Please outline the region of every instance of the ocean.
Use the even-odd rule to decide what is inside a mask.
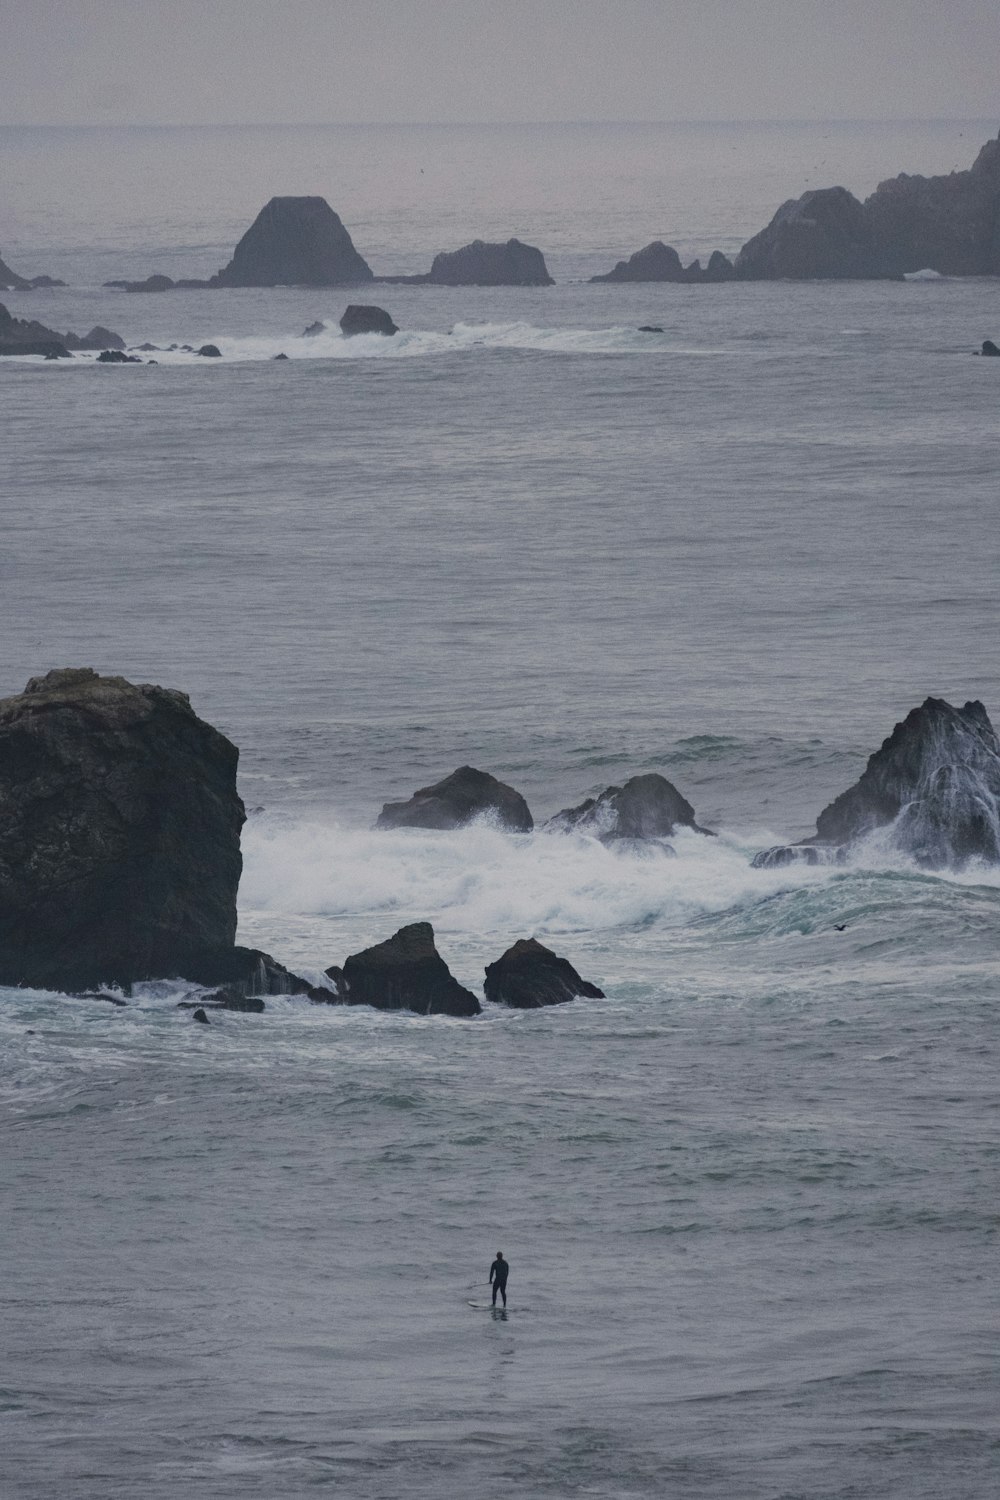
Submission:
[[[658,236],[689,257],[736,251],[787,196],[837,181],[863,195],[887,175],[967,167],[998,123],[0,131],[0,253],[20,274],[62,276],[66,288],[0,295],[13,314],[81,332],[101,322],[133,342],[219,344],[222,361],[158,352],[156,366],[2,360],[2,694],[55,666],[83,665],[186,690],[196,710],[237,742],[247,810],[239,937],[308,976],[422,918],[457,978],[470,988],[515,938],[538,935],[608,996],[468,1022],[269,1001],[267,1013],[191,1025],[177,980],[141,986],[126,1008],[25,990],[0,990],[0,1494],[7,1500],[302,1498],[328,1486],[353,1499],[987,1500],[1000,1474],[998,1283],[1000,870],[933,875],[873,850],[842,867],[752,870],[755,850],[804,835],[902,716],[930,693],[1000,714],[997,636],[999,362],[969,357],[1000,330],[1000,282],[919,277],[899,283],[588,286],[586,279]],[[210,276],[271,193],[325,195],[378,275],[426,270],[435,251],[512,233],[543,249],[557,285],[542,290],[373,286],[402,334],[342,341],[335,325],[354,291],[252,290],[130,295],[101,287],[112,276]],[[677,836],[675,859],[549,833],[372,831],[380,808],[468,762],[522,790],[538,822],[635,773],[662,771],[719,837]],[[477,1307],[497,1247],[512,1264],[505,1319]]]

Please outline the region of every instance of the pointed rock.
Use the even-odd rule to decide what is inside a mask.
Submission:
[[[483,814],[491,815],[501,827],[513,832],[530,832],[534,826],[532,816],[524,799],[517,791],[488,774],[469,766],[462,766],[438,783],[415,792],[409,801],[385,804],[375,826],[381,829],[412,827],[439,830],[456,830]]]
[[[274,197],[268,202],[236,246],[231,262],[210,281],[212,285],[228,287],[272,286],[336,286],[369,282],[374,278],[370,268],[357,251],[345,226],[323,197],[316,196]]]
[[[478,1015],[482,1009],[476,997],[457,982],[436,950],[432,925],[426,921],[402,927],[388,940],[348,957],[337,979],[338,994],[326,996],[328,1002],[352,1005],[369,1005],[381,1010],[406,1010],[425,1015],[438,1014],[466,1017]]]
[[[569,962],[532,938],[518,941],[485,970],[484,992],[488,1001],[515,1008],[529,1009],[564,1003],[578,997],[604,998],[604,992],[583,979]]]

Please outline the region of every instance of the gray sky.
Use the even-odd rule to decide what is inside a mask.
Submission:
[[[0,123],[120,123],[355,122],[987,117],[1000,112],[1000,0],[0,0]]]

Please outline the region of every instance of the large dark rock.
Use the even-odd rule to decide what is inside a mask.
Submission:
[[[340,321],[340,328],[345,337],[367,334],[376,334],[390,337],[400,331],[388,312],[378,306],[352,304],[347,307]],[[306,329],[304,336],[310,335],[313,330]],[[315,331],[322,331],[322,325]]]
[[[143,280],[139,281],[125,281],[122,285],[122,289],[130,293],[155,293],[175,289],[175,283],[173,279],[163,274],[153,274]]]
[[[92,329],[90,333],[82,337],[70,332],[63,334],[57,333],[35,320],[16,319],[4,305],[0,303],[0,343],[9,353],[47,352],[37,348],[16,350],[17,345],[43,345],[58,346],[63,355],[72,350],[100,350],[105,348],[124,349],[126,342],[117,334],[99,326]]]
[[[491,243],[477,240],[453,252],[442,252],[435,256],[429,275],[424,279],[430,284],[453,286],[548,286],[553,284],[541,250],[513,238],[505,243]]]
[[[582,978],[571,964],[532,938],[518,941],[495,962],[486,967],[484,990],[487,1000],[510,1007],[528,1009],[564,1003],[580,996],[591,998],[604,998],[604,992]]]
[[[719,250],[712,253],[707,267],[703,269],[697,259],[685,269],[676,250],[658,239],[636,252],[626,261],[619,261],[610,272],[592,277],[591,283],[646,282],[664,282],[687,283],[718,282],[732,279],[735,273],[732,264]]]
[[[74,668],[30,680],[24,693],[0,702],[0,983],[73,991],[174,975],[197,979],[205,952],[233,950],[241,859],[239,837],[245,810],[236,789],[237,750],[223,735],[197,717],[184,693]]]
[[[472,993],[459,985],[436,950],[431,923],[419,922],[402,928],[386,941],[347,958],[342,970],[335,970],[338,994],[324,997],[331,1003],[372,1006],[384,1010],[407,1010],[426,1015],[435,1014],[469,1017],[480,1014],[481,1005]]]
[[[345,226],[323,197],[315,196],[271,198],[238,243],[230,263],[211,279],[211,284],[226,287],[274,286],[278,285],[331,286],[367,283],[374,278],[368,265],[358,253]]]
[[[983,343],[980,351],[981,355],[989,357],[1000,357],[1000,348],[993,341],[986,339]]]
[[[622,787],[610,786],[596,798],[589,798],[579,805],[556,814],[545,826],[552,829],[587,833],[606,841],[621,839],[667,839],[679,828],[690,828],[705,835],[711,832],[696,823],[694,809],[668,780],[656,772],[630,778]]]
[[[17,274],[0,258],[0,291],[21,290],[31,290],[31,282]]]
[[[61,341],[54,339],[21,340],[9,342],[0,337],[0,357],[12,356],[38,355],[48,359],[72,358],[72,354]]]
[[[385,804],[376,824],[377,828],[388,829],[409,827],[451,831],[484,814],[491,816],[502,827],[514,832],[530,832],[534,826],[532,817],[524,798],[515,790],[490,775],[469,766],[463,766],[432,786],[418,790],[408,801]]]
[[[896,274],[880,255],[865,206],[842,186],[808,191],[802,197],[783,203],[766,228],[742,246],[734,266],[737,277],[745,280],[878,278]]]
[[[766,851],[754,859],[757,866],[767,867],[803,858],[810,862],[834,860],[872,834],[882,833],[885,848],[908,855],[926,869],[961,868],[974,858],[992,864],[1000,862],[1000,743],[982,703],[973,700],[959,710],[941,699],[929,698],[900,722],[871,759],[858,783],[836,799],[818,817],[816,834],[798,845]]]
[[[111,349],[102,351],[98,356],[96,362],[103,363],[112,363],[116,364],[133,363],[142,364],[142,359],[137,355],[130,355],[123,351]]]

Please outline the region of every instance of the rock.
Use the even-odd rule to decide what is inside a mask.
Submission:
[[[286,353],[280,352],[272,357],[274,361],[286,361],[290,358]]]
[[[810,866],[844,863],[844,851],[831,847],[812,844],[807,845],[777,846],[759,853],[752,859],[752,867],[765,869],[780,868],[795,864]]]
[[[120,285],[125,291],[131,293],[153,293],[162,292],[174,289],[175,283],[171,277],[161,274],[153,274],[142,281],[126,281]]]
[[[53,339],[10,341],[0,338],[0,357],[9,356],[40,355],[47,359],[71,358],[72,354],[61,341]]]
[[[70,991],[175,976],[200,980],[205,954],[235,952],[236,895],[241,869],[239,836],[245,812],[236,788],[237,750],[224,736],[196,716],[183,692],[99,675],[87,668],[51,672],[28,683],[24,693],[0,702],[0,983]]]
[[[885,849],[905,854],[927,869],[961,869],[972,860],[1000,864],[1000,743],[982,703],[972,700],[959,710],[943,700],[930,697],[903,720],[870,758],[861,779],[819,814],[816,835],[787,850],[768,850],[754,861],[763,866],[786,863],[792,857],[810,859],[815,852],[821,862],[835,861],[871,834],[882,833]]]
[[[530,832],[534,825],[527,804],[518,792],[490,775],[469,766],[462,766],[435,785],[418,790],[408,801],[385,804],[375,826],[380,829],[417,828],[441,830],[458,829],[484,813],[494,819],[500,827],[516,832]]]
[[[179,290],[194,289],[202,289],[207,288],[212,285],[211,280],[198,278],[181,278],[174,283],[175,289]]]
[[[62,280],[43,274],[30,278],[29,284],[32,289],[41,289],[65,287],[66,283]]]
[[[347,307],[340,321],[340,328],[345,338],[363,334],[375,334],[391,336],[400,331],[388,313],[379,306],[351,305]]]
[[[992,357],[1000,356],[1000,348],[992,340],[984,340],[980,351],[983,356]]]
[[[245,997],[280,996],[303,996],[313,999],[327,999],[328,992],[315,987],[289,970],[268,954],[260,950],[235,945],[192,950],[186,955],[184,970],[173,970],[167,977],[185,978],[206,986],[215,986],[229,994],[239,994]]]
[[[371,282],[373,273],[353,245],[348,231],[323,197],[272,197],[236,246],[231,262],[210,280],[212,285],[229,287],[292,285],[331,286]]]
[[[596,798],[589,798],[577,807],[562,811],[549,820],[546,827],[562,831],[574,831],[591,834],[605,842],[620,839],[650,840],[670,837],[679,828],[686,827],[703,834],[710,834],[710,830],[700,827],[695,820],[694,809],[669,781],[659,774],[651,773],[630,778],[622,787],[610,786]]]
[[[788,200],[778,209],[768,226],[744,245],[736,259],[735,274],[742,280],[878,278],[896,274],[880,258],[871,224],[862,203],[842,186],[809,191],[796,200]]]
[[[610,272],[590,278],[591,283],[656,282],[692,283],[733,279],[734,270],[727,258],[718,251],[714,252],[705,271],[697,260],[686,268],[682,264],[677,251],[657,239],[635,253],[626,261],[619,261]]]
[[[486,967],[484,991],[488,1001],[516,1008],[530,1009],[567,1002],[577,997],[604,998],[604,993],[594,985],[582,979],[571,964],[532,938],[518,941],[495,962]]]
[[[130,355],[120,350],[105,350],[98,355],[96,362],[121,364],[126,363],[135,363],[139,364],[143,362],[138,355]]]
[[[120,335],[98,324],[88,333],[69,345],[81,350],[125,349],[125,341]],[[71,340],[76,336],[68,335]]]
[[[512,238],[505,243],[487,243],[479,239],[453,252],[442,252],[435,256],[430,272],[424,280],[430,284],[453,286],[548,286],[554,284],[549,274],[541,251]]]
[[[641,325],[638,329],[639,332],[661,334],[665,331],[662,326],[654,325]]]
[[[21,290],[31,290],[31,282],[15,273],[0,257],[0,291]]]
[[[201,1004],[207,1009],[218,1009],[242,1013],[261,1014],[265,1012],[265,1001],[258,995],[247,995],[240,988],[221,988],[205,998]],[[196,1010],[198,1002],[180,1001],[177,1008]]]
[[[730,281],[735,278],[735,267],[725,254],[719,251],[713,251],[703,274],[703,279],[707,282],[717,283]]]
[[[208,358],[222,358],[221,352],[215,344],[205,344],[197,350],[198,356]]]
[[[326,331],[326,325],[323,321],[316,320],[305,328],[301,337],[314,337]]]
[[[427,922],[419,922],[400,929],[388,940],[349,957],[344,964],[338,985],[338,996],[328,996],[330,1003],[371,1006],[384,1010],[406,1010],[425,1015],[442,1014],[463,1017],[478,1015],[481,1011],[480,1003],[472,993],[458,984],[436,950],[432,925]]]
[[[145,352],[161,352],[160,347],[150,342],[146,342],[134,347],[136,347],[138,351]]]
[[[199,1007],[194,1010],[192,1016],[193,1021],[206,1025],[210,1024],[209,1019],[204,1008]]]
[[[118,335],[106,329],[98,327],[82,338],[71,332],[64,334],[57,333],[34,320],[15,319],[4,305],[0,303],[0,344],[5,352],[36,353],[56,352],[59,357],[66,357],[69,351],[108,348],[125,349],[124,340]],[[15,350],[13,345],[47,345],[48,349],[35,348]]]

